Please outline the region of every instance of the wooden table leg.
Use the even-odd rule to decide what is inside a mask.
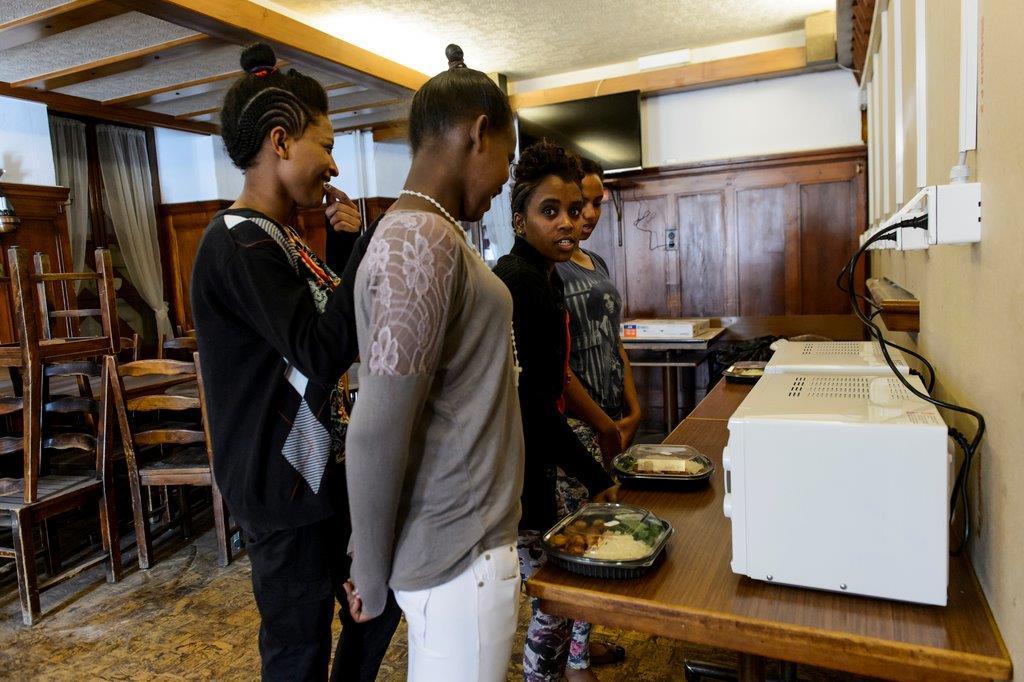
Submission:
[[[662,367],[664,413],[667,432],[671,432],[677,424],[678,415],[677,386],[677,368],[669,366]]]
[[[739,682],[764,682],[766,679],[766,660],[764,657],[740,652],[738,664],[738,678]]]

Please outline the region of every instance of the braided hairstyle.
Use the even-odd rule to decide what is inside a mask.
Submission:
[[[243,170],[251,166],[269,132],[279,125],[292,136],[299,137],[318,116],[327,114],[328,98],[322,86],[316,80],[293,69],[284,74],[276,69],[276,57],[272,48],[264,43],[257,43],[244,48],[240,58],[241,67],[247,73],[238,79],[226,94],[221,112],[221,129],[225,147],[234,165]]]
[[[463,121],[486,115],[495,129],[501,130],[512,125],[512,111],[507,97],[490,78],[483,73],[466,66],[462,49],[457,45],[451,44],[445,49],[450,69],[436,75],[425,83],[416,93],[411,104],[409,119],[409,142],[414,155],[425,140],[441,135]]]
[[[543,139],[522,151],[519,159],[514,168],[514,182],[511,192],[511,206],[512,214],[525,214],[527,204],[534,191],[547,177],[554,175],[566,182],[572,182],[580,186],[584,177],[580,159],[576,154],[558,145]]]

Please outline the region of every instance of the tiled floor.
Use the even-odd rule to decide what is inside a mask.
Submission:
[[[148,573],[131,568],[123,581],[114,586],[104,583],[102,568],[91,570],[62,586],[43,594],[44,619],[32,628],[21,627],[17,591],[10,583],[0,598],[0,680],[249,680],[258,678],[257,628],[258,618],[251,592],[248,560],[243,556],[225,569],[216,567],[212,532],[208,532],[197,541],[158,552],[158,563]],[[682,680],[682,663],[689,655],[729,664],[730,654],[705,648],[685,646],[670,640],[634,633],[598,630],[599,636],[613,638],[627,648],[627,661],[616,666],[598,668],[600,679],[639,682]],[[406,648],[404,626],[396,635],[378,678],[386,682],[404,681]],[[522,636],[509,667],[508,681],[521,679],[520,660]],[[811,670],[801,670],[801,679],[849,679]],[[520,625],[523,629],[528,610],[524,599],[520,613]]]

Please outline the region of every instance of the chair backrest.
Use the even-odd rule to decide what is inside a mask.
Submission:
[[[204,443],[209,451],[205,407],[199,396],[166,394],[161,388],[130,397],[124,383],[125,377],[160,376],[170,378],[197,377],[195,361],[186,361],[159,359],[119,363],[115,356],[109,355],[104,359],[126,457],[130,467],[135,468],[140,450],[151,446]],[[200,410],[203,426],[199,430],[176,426],[170,427],[159,425],[153,428],[141,426],[136,418],[144,414],[164,411],[180,412],[187,410]]]
[[[197,337],[193,336],[180,336],[164,340],[157,349],[159,358],[186,356],[191,357],[193,353],[198,351]]]
[[[119,324],[116,311],[116,293],[114,283],[114,274],[110,252],[106,249],[96,249],[96,273],[53,272],[50,265],[49,256],[38,252],[34,257],[34,273],[31,278],[37,284],[37,298],[39,309],[39,325],[40,335],[42,339],[63,338],[75,338],[80,336],[80,320],[87,318],[98,318],[102,328],[102,335],[110,340],[111,352],[116,354],[120,346]],[[77,296],[73,282],[92,281],[97,282],[98,308],[77,308]],[[63,322],[61,331],[54,335],[55,322]]]

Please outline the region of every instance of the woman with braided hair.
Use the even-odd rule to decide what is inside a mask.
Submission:
[[[346,196],[326,183],[339,172],[331,155],[334,139],[324,90],[317,81],[294,70],[278,72],[274,52],[264,43],[245,48],[240,61],[245,72],[226,94],[221,116],[224,144],[234,164],[246,174],[244,188],[236,202],[213,218],[201,241],[193,267],[191,297],[205,384],[214,456],[213,474],[232,515],[243,529],[252,568],[253,593],[261,618],[259,641],[263,680],[326,680],[335,603],[350,572],[345,546],[350,532],[343,460],[347,414],[338,384],[358,353],[350,284],[333,273],[288,224],[296,209],[320,206],[327,194],[327,214],[335,231],[357,232],[360,225],[358,210]],[[345,608],[340,609],[343,624],[330,679],[372,681],[401,615],[392,597],[387,597],[382,616],[371,623],[356,623]]]
[[[452,44],[447,51],[450,68],[426,82],[413,97],[408,125],[413,161],[400,198],[381,219],[356,276],[355,297],[361,362],[359,399],[350,424],[346,465],[352,521],[352,585],[348,585],[350,609],[355,620],[374,622],[385,607],[389,586],[407,618],[409,647],[408,679],[414,682],[498,682],[506,678],[516,623],[519,574],[515,548],[523,465],[523,438],[516,391],[516,364],[512,325],[512,302],[507,290],[468,243],[458,220],[479,221],[506,181],[515,147],[511,108],[505,95],[484,73],[467,68],[460,49]]]

